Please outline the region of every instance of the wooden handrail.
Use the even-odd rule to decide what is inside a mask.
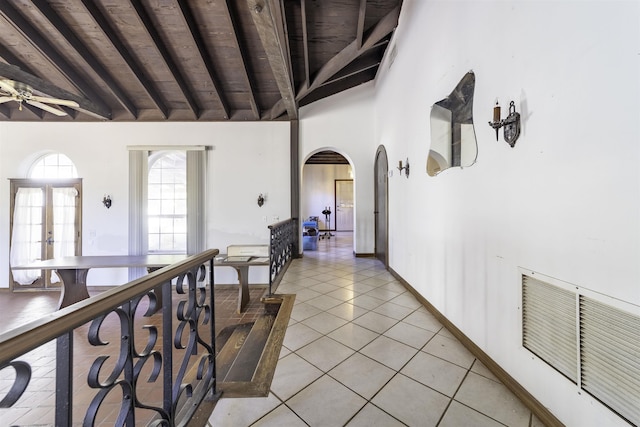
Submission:
[[[121,339],[114,343],[121,353],[108,375],[101,372],[103,362],[110,353],[98,354],[90,366],[86,384],[93,394],[82,423],[92,425],[97,422],[104,396],[116,387],[124,386],[119,418],[127,420],[127,425],[132,425],[139,411],[142,418],[151,416],[153,422],[165,425],[187,425],[204,398],[216,396],[214,289],[213,277],[214,259],[220,252],[216,249],[210,249],[135,280],[41,317],[0,335],[0,369],[15,369],[14,385],[0,401],[0,408],[10,408],[21,398],[32,382],[32,368],[29,363],[20,359],[33,350],[52,341],[56,342],[55,365],[56,374],[55,397],[55,425],[72,425],[74,406],[74,329],[90,323],[87,339],[90,345],[99,347],[106,344],[100,338],[103,320],[114,311],[120,323]],[[146,381],[157,382],[163,391],[161,402],[140,402],[137,398],[140,369],[147,361],[154,374]],[[135,327],[139,303],[144,298],[149,298],[149,304],[143,316],[160,316],[160,325]],[[145,351],[139,352],[133,343],[142,329],[142,338],[147,340]],[[174,312],[172,295],[175,291],[179,302]],[[153,292],[161,292],[163,296],[161,300]],[[208,283],[204,280],[208,265]],[[199,325],[204,329],[194,328],[189,325]],[[174,359],[180,364],[174,369]],[[191,391],[184,394],[185,386]]]
[[[219,254],[219,249],[211,249],[192,256],[183,261],[160,269],[145,276],[123,285],[115,287],[100,294],[39,318],[0,335],[0,366],[56,338],[64,333],[88,322],[99,316],[112,310],[127,301],[139,295],[144,294],[156,288],[165,282],[177,276],[180,272],[188,270],[203,264]]]

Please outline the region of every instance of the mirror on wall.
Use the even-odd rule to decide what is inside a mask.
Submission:
[[[450,167],[467,167],[473,165],[476,161],[478,149],[473,124],[473,99],[475,84],[475,74],[470,70],[460,81],[449,96],[437,102],[432,106],[430,118],[431,132],[431,144],[427,164],[427,175],[434,176]]]

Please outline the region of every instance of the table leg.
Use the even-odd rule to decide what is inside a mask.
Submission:
[[[242,313],[250,299],[248,285],[248,274],[249,266],[234,266],[237,272],[238,276],[239,285],[238,302],[237,312]]]
[[[80,301],[89,298],[86,282],[86,280],[89,269],[57,269],[56,271],[62,282],[62,289],[60,299],[58,305],[58,310]]]

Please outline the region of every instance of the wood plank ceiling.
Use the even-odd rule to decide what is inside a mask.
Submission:
[[[66,115],[58,116],[22,100],[8,100],[0,104],[0,121],[248,121],[297,119],[299,107],[374,79],[398,21],[402,0],[0,0],[0,77],[30,85],[27,97],[34,95],[75,101],[79,106],[60,106]],[[0,97],[12,97],[12,92],[0,86]]]

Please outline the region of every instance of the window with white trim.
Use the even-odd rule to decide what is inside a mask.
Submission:
[[[148,247],[149,253],[187,253],[187,188],[186,153],[182,151],[163,151],[152,153],[149,157],[149,166],[147,187],[148,195]]]

